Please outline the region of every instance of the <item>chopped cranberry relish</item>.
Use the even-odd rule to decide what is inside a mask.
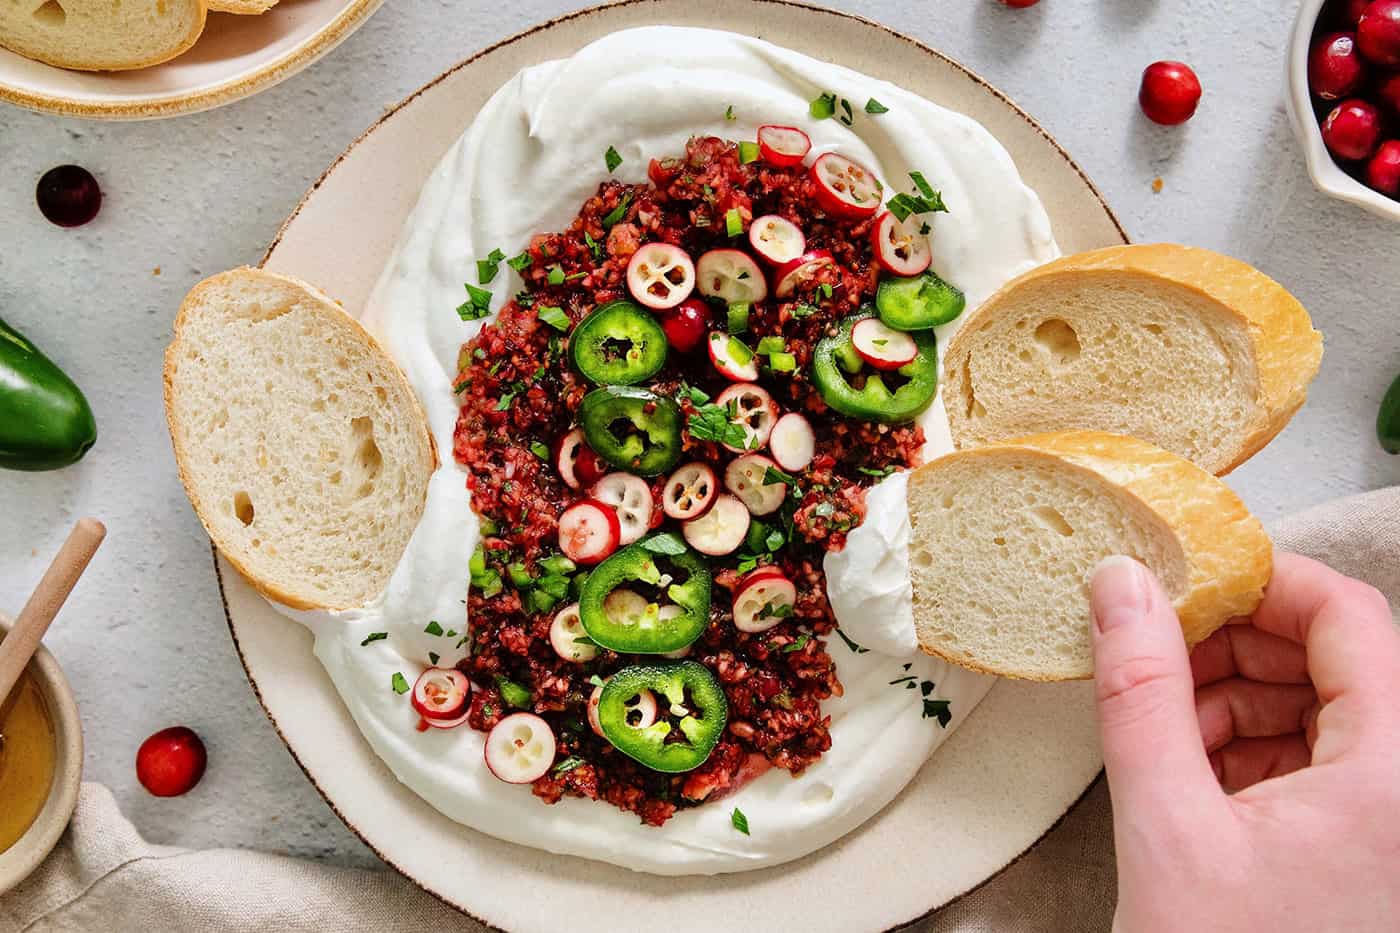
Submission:
[[[818,206],[812,176],[801,165],[779,168],[762,161],[743,163],[736,144],[712,137],[691,139],[683,157],[652,160],[648,184],[603,183],[564,232],[537,235],[529,245],[524,289],[462,351],[457,386],[461,401],[453,454],[470,471],[473,508],[483,520],[485,571],[494,585],[473,587],[469,598],[470,654],[458,665],[475,683],[468,723],[485,731],[515,709],[502,694],[530,693],[527,709],[544,717],[558,736],[558,764],[533,784],[535,794],[551,804],[565,794],[605,800],[658,826],[681,808],[720,796],[773,764],[798,775],[831,745],[820,702],[843,691],[824,639],[837,624],[826,596],[823,554],[844,547],[847,532],[864,519],[864,490],[890,471],[915,466],[925,437],[917,424],[884,425],[841,416],[829,409],[810,377],[813,349],[842,320],[873,300],[880,273],[871,255],[874,219],[832,218]],[[759,380],[782,412],[804,413],[815,432],[815,455],[804,469],[782,476],[791,485],[781,509],[754,519],[746,542],[730,555],[706,558],[714,577],[708,624],[687,655],[711,671],[724,690],[729,709],[725,731],[704,765],[683,774],[660,774],[621,753],[589,727],[587,703],[596,685],[623,666],[648,659],[600,648],[584,663],[562,659],[550,645],[554,612],[577,597],[578,571],[565,596],[542,594],[532,582],[552,572],[546,561],[558,553],[558,516],[589,493],[566,485],[554,462],[561,440],[576,426],[583,397],[593,388],[569,363],[569,330],[597,307],[628,296],[627,267],[632,255],[646,242],[672,243],[697,258],[711,248],[746,248],[748,237],[728,235],[734,211],[746,231],[754,216],[777,215],[800,227],[810,250],[827,250],[834,259],[783,300],[772,295],[750,309],[741,339],[752,349],[765,337],[779,338],[794,367],[766,366]],[[665,365],[642,386],[675,401],[686,419],[730,384],[713,367],[703,344],[686,354],[672,347]],[[796,586],[796,601],[776,624],[760,633],[738,631],[731,611],[734,592],[747,571],[772,564]],[[697,460],[712,465],[720,483],[735,454],[713,440],[697,439],[685,428],[679,465]],[[652,528],[681,531],[662,511],[663,487],[673,468],[647,480],[653,496]],[[727,309],[715,307],[714,318],[723,330]]]

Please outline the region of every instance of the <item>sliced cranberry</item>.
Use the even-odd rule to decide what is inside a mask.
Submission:
[[[811,141],[806,133],[794,127],[777,125],[766,125],[758,127],[757,136],[760,154],[766,162],[776,167],[792,167],[801,163],[811,149]]]
[[[1367,184],[1376,190],[1391,197],[1396,197],[1400,192],[1400,140],[1389,140],[1382,143],[1367,165],[1366,174]]]
[[[1143,73],[1139,95],[1140,106],[1147,117],[1157,123],[1164,125],[1175,125],[1185,122],[1194,114],[1202,94],[1202,87],[1194,71],[1186,64],[1174,61],[1159,61],[1148,66]]]
[[[1312,47],[1309,58],[1308,74],[1310,87],[1314,94],[1325,100],[1338,100],[1355,92],[1365,80],[1365,68],[1356,47],[1354,34],[1339,32],[1325,35]]]
[[[702,344],[712,324],[712,313],[707,302],[691,296],[673,309],[661,312],[658,316],[670,347],[682,353],[692,352]]]
[[[99,185],[92,174],[80,166],[69,164],[51,169],[40,178],[36,190],[36,202],[43,216],[56,226],[73,227],[84,225],[96,217],[101,207],[102,195]]]
[[[206,769],[207,753],[204,744],[197,734],[187,727],[179,726],[164,729],[148,737],[139,747],[136,758],[136,771],[139,782],[153,795],[159,797],[173,797],[185,794],[198,784]]]
[[[1336,106],[1323,122],[1321,132],[1325,145],[1339,160],[1356,161],[1368,158],[1375,149],[1379,141],[1381,130],[1379,111],[1371,103],[1358,99],[1349,99]]]
[[[816,200],[823,210],[834,216],[855,219],[873,216],[882,206],[883,185],[869,169],[855,161],[833,152],[829,152],[816,159],[810,169]]]
[[[1368,4],[1359,19],[1356,27],[1357,45],[1362,55],[1374,63],[1388,67],[1400,66],[1400,0],[1375,0]]]

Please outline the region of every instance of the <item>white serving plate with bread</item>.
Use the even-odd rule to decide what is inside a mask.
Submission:
[[[893,804],[858,830],[818,853],[774,869],[713,877],[662,878],[501,842],[451,822],[401,784],[365,743],[311,650],[310,633],[274,612],[263,593],[293,604],[307,574],[277,581],[287,561],[257,568],[248,561],[247,521],[217,517],[231,488],[221,473],[264,468],[256,445],[230,452],[232,465],[199,461],[199,418],[214,416],[221,403],[199,398],[200,372],[220,351],[217,329],[201,335],[193,324],[225,327],[209,315],[211,295],[195,290],[167,359],[167,402],[183,477],[211,537],[238,560],[215,557],[232,635],[259,699],[294,756],[348,827],[387,862],[425,889],[495,928],[556,930],[565,903],[571,928],[609,932],[666,904],[665,926],[678,930],[728,929],[779,916],[784,929],[885,929],[925,915],[996,875],[1054,825],[1093,782],[1101,767],[1089,684],[1001,681]],[[1031,518],[1061,536],[1056,517],[1080,531],[1083,547],[1065,549],[1072,571],[1104,550],[1136,552],[1165,578],[1188,619],[1190,641],[1256,602],[1269,573],[1268,539],[1238,499],[1215,477],[1267,441],[1301,402],[1321,350],[1301,308],[1235,268],[1183,284],[1166,270],[1117,269],[1114,287],[1139,285],[1142,314],[1164,312],[1194,293],[1199,303],[1186,317],[1210,352],[1195,351],[1207,380],[1235,372],[1255,396],[1237,440],[1211,430],[1209,470],[1131,438],[1081,431],[986,445],[939,460],[910,481],[915,537],[939,553],[940,509],[963,491],[993,502],[1015,483],[1023,484]],[[955,63],[882,27],[839,13],[773,0],[720,0],[702,10],[679,0],[638,0],[579,13],[523,34],[456,67],[390,113],[334,164],[287,222],[263,263],[266,270],[313,282],[358,315],[425,178],[491,92],[524,65],[569,54],[610,31],[656,22],[716,26],[758,36],[892,80],[979,121],[1008,149],[1025,181],[1041,195],[1061,247],[1068,255],[1125,242],[1122,230],[1083,173],[1035,123],[993,88]],[[1090,672],[1069,638],[1063,657],[1044,663],[1035,644],[1017,644],[1018,658],[996,656],[1006,640],[969,612],[970,625],[955,632],[926,626],[924,646],[968,666],[1028,679],[1082,678]],[[1091,326],[1056,306],[1020,314],[1032,336],[1051,319],[1071,329],[1074,346],[1055,324],[1042,334],[1043,366],[1095,376],[1109,372]],[[236,272],[218,301],[281,315],[309,300],[334,317],[312,288]],[[1016,548],[1029,532],[1018,516],[983,507],[968,511],[994,523],[978,533]],[[977,598],[921,581],[915,544],[915,604],[977,606]],[[1083,586],[1068,572],[1034,574],[1027,604],[1054,607],[1057,586]],[[1140,392],[1121,399],[1116,413],[1144,433],[1153,433]],[[383,469],[421,467],[422,450],[405,441]],[[389,413],[407,440],[420,414],[401,403]],[[975,394],[952,395],[954,343],[945,390],[950,404],[975,413]],[[283,452],[291,485],[320,480]],[[970,558],[1003,571],[1014,564],[991,549]],[[355,351],[352,368],[380,372],[372,351]],[[1038,415],[1032,406],[998,427],[997,436]],[[801,890],[853,892],[851,897],[794,897]],[[974,371],[984,355],[970,344],[963,363]],[[1014,304],[1018,282],[987,304]],[[327,325],[327,333],[355,334],[349,319]],[[1058,611],[1066,626],[1078,619],[1078,604]],[[1162,415],[1162,444],[1171,440],[1171,417]],[[354,444],[348,435],[328,439],[331,446]],[[271,351],[256,366],[280,365]],[[329,594],[306,601],[333,606]],[[282,295],[249,295],[265,286]],[[1194,270],[1213,253],[1188,260]],[[1102,307],[1083,312],[1101,322]],[[984,599],[988,615],[1003,605]]]
[[[273,5],[265,0],[172,0],[157,5],[154,0],[132,0],[124,7],[99,0],[15,0],[0,11],[0,28],[24,54],[0,46],[0,99],[26,108],[75,117],[124,120],[155,118],[210,109],[252,95],[303,69],[343,41],[377,9],[384,0],[290,0]]]

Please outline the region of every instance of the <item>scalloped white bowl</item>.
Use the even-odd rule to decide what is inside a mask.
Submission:
[[[1314,117],[1307,73],[1308,56],[1315,25],[1326,0],[1303,0],[1293,27],[1287,59],[1288,87],[1286,101],[1295,136],[1303,150],[1309,175],[1317,188],[1330,196],[1354,204],[1385,218],[1400,221],[1400,202],[1371,189],[1342,170],[1325,147],[1318,122]]]

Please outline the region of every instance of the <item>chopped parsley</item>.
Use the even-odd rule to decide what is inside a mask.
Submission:
[[[790,310],[790,315],[794,318],[800,319],[805,318],[817,313],[819,309],[815,306],[803,303],[799,303],[792,306]]]
[[[624,161],[614,147],[610,145],[604,155],[606,165],[609,173],[613,172]]]
[[[436,666],[438,665],[440,659],[440,655],[438,653],[429,651],[428,654],[429,660],[431,665]]]
[[[466,321],[479,320],[486,317],[490,314],[490,304],[493,294],[487,289],[479,288],[468,283],[463,283],[468,295],[468,300],[457,307],[457,312],[461,320]]]
[[[530,445],[530,450],[538,457],[542,460],[548,461],[550,458],[550,452],[548,447],[540,441],[533,441]]]
[[[688,400],[697,407],[702,406],[710,401],[710,396],[701,389],[691,386],[684,382],[678,392],[678,398]]]
[[[425,633],[435,636],[442,636],[444,631],[440,624],[435,620],[428,623],[424,630]]]
[[[569,320],[562,308],[555,306],[542,306],[536,309],[537,316],[540,321],[562,332],[568,332],[570,324]]]
[[[388,632],[374,632],[367,635],[364,640],[360,643],[361,647],[367,646],[372,643],[378,641],[388,639]]]
[[[649,552],[662,555],[673,556],[683,554],[687,550],[686,546],[674,532],[667,532],[644,539],[640,542],[643,549]]]
[[[811,637],[808,633],[803,633],[798,639],[782,647],[781,653],[793,653],[801,650],[806,647]]]
[[[771,601],[763,606],[757,614],[756,618],[760,620],[769,619],[780,619],[789,618],[793,615],[794,609],[793,604],[789,603],[779,603],[775,601]]]
[[[870,650],[860,646],[854,642],[839,628],[834,629],[836,633],[851,651],[857,654],[866,653]]]
[[[551,773],[556,776],[561,775],[573,770],[586,763],[585,760],[577,756],[569,756],[554,766]]]
[[[528,250],[515,256],[505,260],[508,266],[509,266],[518,273],[522,273],[533,264],[533,260]]]
[[[516,392],[506,392],[500,399],[494,409],[496,411],[506,411],[510,406],[516,396]]]
[[[704,402],[688,417],[687,428],[693,439],[715,441],[724,445],[741,449],[749,449],[749,434],[744,425],[733,420],[733,415],[727,407]]]
[[[405,677],[401,672],[396,672],[392,675],[391,682],[391,686],[395,693],[401,695],[409,691],[410,686]]]
[[[842,97],[839,102],[844,114],[839,118],[841,123],[847,126],[853,125],[853,110],[848,100]]]
[[[876,115],[889,112],[889,109],[874,98],[870,97],[865,105],[864,109],[866,113]]]
[[[733,105],[728,105],[724,117],[728,121],[734,121],[736,118]]]
[[[560,285],[564,284],[566,277],[562,267],[557,264],[549,268],[547,275],[547,280],[550,285]]]
[[[888,682],[889,685],[900,685],[906,683],[911,683],[917,679],[912,675],[908,675]]]
[[[789,486],[795,489],[799,488],[798,480],[792,475],[774,466],[770,466],[766,468],[762,484],[764,486],[781,484]]]
[[[937,212],[946,212],[947,208],[939,192],[930,185],[920,172],[911,172],[910,176],[917,190],[917,194],[898,193],[886,204],[889,210],[901,223],[911,215]]]
[[[746,815],[737,807],[732,811],[731,818],[731,824],[737,830],[747,836],[751,834],[748,821]]]
[[[809,114],[814,119],[820,120],[832,117],[835,112],[837,98],[834,93],[823,93],[809,103]]]
[[[879,478],[883,478],[895,472],[895,468],[891,466],[876,468],[861,466],[857,468],[857,472],[870,476]]]
[[[613,210],[608,213],[602,220],[602,224],[605,230],[608,230],[623,219],[626,215],[629,206],[632,199],[632,191],[627,191],[623,196]]]
[[[477,261],[477,267],[479,284],[485,285],[494,279],[498,271],[499,263],[506,259],[505,254],[498,248],[494,248],[486,258]]]
[[[586,230],[584,233],[584,239],[595,261],[602,261],[604,253],[602,245],[595,241]]]

